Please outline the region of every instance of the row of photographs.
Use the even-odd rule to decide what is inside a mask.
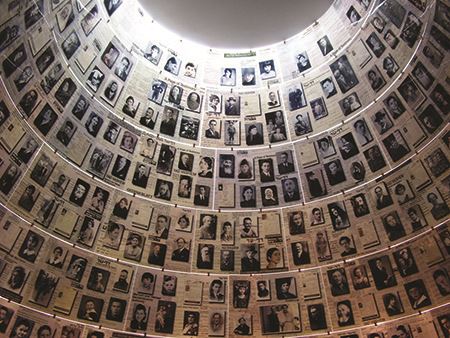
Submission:
[[[30,336],[34,333],[40,338],[60,334],[64,337],[78,338],[82,337],[93,338],[133,338],[139,335],[131,333],[115,332],[105,327],[95,328],[79,323],[71,323],[64,320],[52,318],[34,311],[27,311],[19,306],[2,300],[0,307],[3,317],[1,331],[11,337],[17,337],[16,331]],[[379,324],[375,327],[369,327],[347,331],[339,330],[339,333],[330,332],[326,334],[314,333],[318,337],[349,338],[391,338],[404,337],[409,338],[424,336],[422,335],[449,337],[448,321],[449,316],[447,307],[443,309],[436,309],[429,312],[414,315],[409,318],[400,319],[395,322]],[[259,331],[252,318],[259,316],[255,314],[241,311],[229,314],[223,311],[215,311],[208,317],[208,321],[200,319],[200,313],[192,309],[185,309],[182,313],[182,326],[178,331],[179,319],[175,323],[176,331],[179,335],[188,336],[216,337],[227,336],[252,336]],[[135,304],[136,319],[132,321],[133,326],[142,323],[142,316],[146,327],[147,325],[147,310],[144,304]],[[290,318],[283,314],[290,313],[290,308],[283,312],[278,310],[283,308],[287,305],[279,307],[275,306],[273,311],[278,311],[276,318],[289,325]],[[310,311],[312,316],[317,316],[318,307],[312,306]],[[280,336],[285,332],[273,331],[266,334]],[[161,306],[165,308],[172,304],[160,300]],[[226,320],[227,314],[231,316],[230,321]],[[157,332],[162,335],[166,332]]]
[[[442,162],[445,155],[439,146],[435,151],[425,152],[429,161],[436,161],[444,170],[434,172],[435,184],[429,175],[417,182],[411,179],[424,176],[419,168],[426,172],[420,161],[413,162],[395,175],[348,195],[343,199],[288,209],[282,215],[277,212],[264,214],[260,217],[253,213],[238,214],[197,211],[187,211],[181,208],[162,210],[160,204],[152,204],[140,198],[128,196],[118,191],[113,192],[94,181],[81,178],[66,166],[56,165],[56,159],[49,154],[37,157],[27,175],[17,187],[9,202],[11,207],[28,219],[32,218],[39,224],[65,239],[89,248],[96,247],[95,251],[108,250],[108,255],[139,262],[147,259],[148,264],[160,266],[181,262],[180,269],[187,270],[192,265],[199,269],[233,271],[239,271],[238,262],[240,257],[245,257],[247,250],[251,251],[257,263],[253,265],[258,270],[283,269],[304,264],[316,264],[329,262],[372,250],[383,243],[404,240],[429,226],[441,222],[450,212],[447,204],[448,180],[444,174],[449,166]],[[276,264],[267,264],[267,268],[261,268],[260,258],[266,256],[269,251],[279,252],[280,258]],[[11,188],[10,175],[15,174],[11,168],[17,166],[4,164],[5,171],[0,180],[2,188]],[[220,241],[228,258],[225,269],[219,262],[219,252],[210,241]],[[288,252],[283,252],[275,238],[291,238],[292,242]],[[304,262],[295,258],[300,247],[306,252]],[[169,262],[170,253],[178,249],[184,253],[178,258],[175,254]],[[202,264],[202,252],[210,256],[208,263]],[[305,241],[312,230],[316,241]],[[365,233],[360,235],[360,223],[364,221]],[[148,251],[159,253],[150,259],[150,254],[143,255]],[[196,242],[202,242],[202,247],[193,245],[194,233]],[[165,241],[169,238],[180,238],[177,242]],[[241,265],[241,271],[255,271]],[[152,243],[147,251],[146,241]],[[122,254],[127,248],[131,254]],[[101,227],[102,222],[108,222],[107,226]],[[374,219],[375,212],[381,216]],[[265,243],[261,249],[259,243]],[[5,243],[12,243],[9,238]],[[336,236],[336,240],[328,241]]]
[[[289,309],[297,304],[291,301],[301,298],[305,301],[309,301],[327,298],[329,303],[338,306],[346,303],[345,314],[338,313],[336,318],[322,306],[316,327],[311,326],[311,330],[322,330],[327,329],[325,314],[329,314],[332,323],[337,322],[338,327],[350,326],[355,324],[356,315],[360,316],[364,323],[376,319],[383,319],[383,315],[393,317],[419,309],[426,308],[433,304],[444,302],[450,291],[448,275],[446,269],[436,265],[443,262],[448,252],[448,246],[445,255],[437,243],[435,245],[442,258],[428,265],[423,265],[429,257],[430,247],[427,253],[421,253],[422,249],[431,242],[424,236],[407,247],[399,247],[392,253],[397,267],[392,266],[390,255],[384,255],[366,260],[350,263],[344,267],[330,267],[321,272],[323,281],[320,280],[319,271],[310,271],[294,274],[290,273],[273,275],[267,278],[260,276],[223,278],[209,277],[208,285],[204,285],[204,277],[199,276],[186,278],[184,274],[179,275],[162,271],[155,273],[144,269],[135,271],[137,277],[133,276],[133,268],[124,269],[120,265],[100,259],[85,258],[78,252],[73,252],[72,258],[68,259],[70,251],[74,251],[56,241],[41,251],[47,251],[45,264],[49,266],[49,270],[32,271],[29,258],[41,243],[38,242],[44,238],[32,230],[19,229],[24,242],[16,246],[18,258],[9,257],[2,260],[2,296],[19,302],[27,298],[27,303],[45,308],[53,305],[53,309],[68,316],[76,312],[78,319],[99,323],[102,311],[106,309],[100,295],[106,291],[114,296],[110,300],[108,309],[105,313],[105,320],[122,324],[127,303],[119,293],[134,291],[129,300],[145,302],[151,300],[151,296],[156,295],[164,300],[179,298],[186,305],[197,307],[208,304],[230,302],[235,309],[248,309],[255,302],[287,302]],[[352,292],[356,298],[367,297],[366,288],[392,291],[383,295],[378,293],[368,308],[360,307],[353,315],[351,301],[343,299]],[[193,293],[186,294],[176,292],[183,289],[183,284],[188,286]],[[58,289],[66,288],[72,283],[73,292],[54,292]],[[79,285],[86,283],[87,289],[82,295],[78,295]],[[445,231],[448,237],[448,228],[440,229],[441,245],[446,243],[442,235]],[[267,332],[287,332],[276,326],[270,326],[275,331],[262,330]],[[385,306],[382,316],[376,300]],[[402,288],[398,285],[400,277],[405,280]],[[112,312],[114,301],[119,308]],[[12,228],[18,227],[10,223],[3,223]],[[25,283],[29,279],[36,279],[34,283]],[[86,306],[89,301],[93,304],[93,309]],[[300,285],[297,280],[300,276],[304,282]],[[261,318],[264,326],[267,318]],[[410,305],[406,305],[405,299],[409,300]],[[134,278],[134,287],[130,287]],[[89,267],[91,272],[87,274]]]
[[[179,131],[180,137],[184,137],[187,139],[198,139],[199,119],[191,118],[188,117],[183,119]],[[178,112],[174,111],[174,109],[165,107],[168,109],[164,113],[164,121],[161,122],[160,130],[161,134],[174,135],[178,117]],[[102,61],[106,67],[113,67],[114,63],[120,59],[119,56],[121,52],[115,46],[111,41],[102,56]],[[61,85],[59,90],[57,92],[59,97],[61,96],[59,103],[63,103],[67,104],[67,101],[62,98],[63,96],[69,99],[77,87],[70,78],[66,78]],[[272,122],[273,126],[269,129],[274,130],[270,136],[274,143],[286,138],[286,132],[282,133],[284,128],[280,128],[277,134],[277,124],[273,121],[277,119],[284,122],[282,118],[277,117],[275,112],[274,117],[267,115],[266,116],[267,129],[271,124],[270,119]],[[249,139],[250,144],[258,144],[258,140],[263,138],[258,129],[258,125],[262,129],[261,125],[259,124],[247,124],[246,139]],[[227,121],[228,125],[226,126],[228,134],[228,144],[234,144],[238,138],[233,136],[237,133],[239,135],[238,131],[232,132],[237,128],[230,122],[234,121]],[[123,111],[133,111],[134,103],[134,98],[130,97],[127,97],[127,103],[124,104]],[[208,128],[205,132],[205,137],[212,136],[211,138],[217,138],[218,133],[219,132],[212,127],[210,131]],[[435,89],[435,96],[442,97],[446,97],[447,96],[441,85],[440,87]],[[42,55],[41,60],[50,60],[52,59],[51,55],[47,55],[48,48]],[[88,105],[83,99],[79,98],[79,105],[85,107]],[[31,99],[36,96],[36,92],[29,92],[27,96]],[[131,65],[128,57],[125,56],[121,58],[127,64]],[[416,67],[423,75],[423,65],[418,63],[418,68]],[[154,126],[155,122],[152,118],[146,118],[149,120],[148,124]],[[211,126],[219,121],[210,120],[207,124]],[[71,133],[74,129],[73,122],[69,120],[69,128],[72,124]],[[66,142],[70,141],[70,132],[68,137],[66,134]],[[107,85],[105,88],[105,94],[108,89],[112,86]],[[98,117],[93,116],[94,121],[98,119]],[[117,88],[112,91],[117,94]],[[119,72],[116,68],[115,75]],[[183,88],[178,86],[178,91]],[[256,132],[254,137],[252,136],[254,131]],[[148,108],[147,112],[152,113]],[[152,116],[155,115],[153,111]],[[431,82],[430,78],[427,79]],[[344,63],[344,59],[341,63]],[[424,115],[430,115],[429,113]],[[99,126],[99,123],[95,124]],[[122,64],[121,62],[118,67]],[[399,110],[401,110],[401,106]],[[282,126],[284,126],[283,122]]]

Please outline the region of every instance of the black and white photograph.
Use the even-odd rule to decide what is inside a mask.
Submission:
[[[293,257],[294,264],[297,266],[302,265],[309,264],[311,263],[311,259],[308,242],[304,241],[299,241],[301,242],[295,242],[291,244],[292,253]]]
[[[422,91],[416,84],[410,76],[406,76],[408,77],[398,86],[398,91],[404,100],[413,110],[417,110],[422,104],[426,98]]]
[[[404,227],[397,212],[396,211],[392,211],[392,212],[382,216],[382,220],[385,231],[387,236],[390,241],[395,241],[402,238],[406,236],[406,232]]]
[[[284,201],[287,203],[295,201],[299,201],[301,198],[298,181],[296,177],[290,177],[292,178],[287,178],[282,180],[281,182],[283,194]]]
[[[24,89],[34,76],[34,72],[31,66],[29,65],[22,68],[20,73],[15,76],[13,80],[13,81],[18,92],[19,92],[23,89]]]
[[[361,18],[360,14],[359,14],[353,6],[350,6],[349,10],[347,11],[346,15],[352,24],[355,23],[357,23]]]
[[[370,287],[370,284],[368,275],[367,270],[365,265],[358,265],[352,269],[350,274],[351,276],[353,286],[355,290],[359,290],[364,289]]]
[[[221,137],[221,120],[214,119],[210,119],[207,124],[208,128],[206,129],[205,130],[205,137],[211,139],[220,139]]]
[[[2,65],[4,74],[7,79],[10,76],[26,61],[27,57],[27,52],[23,43],[3,60]],[[55,60],[54,55],[50,46],[36,59],[36,65],[41,75],[45,71],[50,64]]]
[[[167,135],[173,137],[175,134],[175,130],[176,128],[179,115],[179,110],[166,106],[162,112],[160,128],[159,130],[161,134]]]
[[[18,205],[22,208],[27,211],[31,211],[32,210],[34,206],[36,201],[40,194],[40,192],[34,185],[30,184],[25,187],[25,188],[18,202]]]
[[[299,306],[297,302],[290,302],[277,305],[268,305],[260,307],[260,316],[262,333],[266,335],[268,334],[281,333],[293,333],[302,331],[302,326],[300,318],[300,311]]]
[[[75,30],[70,33],[62,43],[61,46],[64,53],[64,54],[69,61],[71,58],[75,53],[81,45],[80,39],[79,38]]]
[[[71,193],[69,198],[70,202],[71,202],[80,207],[82,207],[83,204],[89,192],[90,188],[90,184],[89,184],[81,179],[77,179],[77,180]]]
[[[130,160],[120,155],[118,155],[113,166],[111,171],[111,175],[119,179],[124,180],[126,180],[125,179],[127,175],[131,164]]]
[[[292,111],[305,107],[307,103],[302,84],[298,84],[288,88],[288,92],[289,110]]]
[[[167,200],[165,201],[170,201],[172,196],[173,184],[172,182],[160,179],[157,179],[154,193],[154,197],[160,199]]]
[[[438,112],[434,106],[430,104],[424,110],[419,116],[419,120],[423,125],[428,133],[432,134],[442,125],[443,121]]]
[[[80,282],[82,278],[85,271],[87,265],[87,261],[85,258],[74,255],[72,255],[68,266],[66,272],[66,277],[77,282]]]
[[[106,314],[106,319],[112,321],[118,322],[122,322],[124,317],[127,303],[126,301],[118,298],[112,297],[111,297],[109,301],[109,302]]]
[[[56,135],[57,140],[61,142],[64,146],[68,146],[71,140],[77,129],[77,128],[74,123],[70,119],[66,119],[63,124],[60,128]]]
[[[337,269],[328,270],[327,273],[331,293],[334,297],[343,295],[351,293],[350,292],[350,290],[347,277],[345,270],[346,269],[340,268],[335,268]]]
[[[104,293],[108,284],[110,276],[110,272],[106,270],[96,267],[92,267],[88,280],[87,284],[87,288],[94,291]]]
[[[94,242],[100,225],[100,222],[91,217],[87,216],[85,216],[81,225],[80,230],[77,237],[77,243],[81,244],[88,247],[92,247],[92,246]]]
[[[372,89],[376,92],[380,91],[385,85],[386,83],[385,79],[384,79],[379,70],[377,66],[373,66],[367,73],[367,77],[370,85]]]
[[[123,88],[123,85],[116,80],[111,74],[110,76],[106,82],[105,81],[105,86],[103,91],[101,95],[101,98],[105,100],[108,104],[114,107],[120,95]]]
[[[148,60],[155,65],[158,65],[163,53],[163,52],[159,46],[150,42],[144,52],[144,57]]]
[[[200,121],[199,119],[183,115],[182,116],[180,126],[179,136],[186,139],[193,140],[197,140],[198,138],[198,134],[200,127]]]
[[[383,302],[385,307],[386,313],[390,316],[395,316],[404,313],[404,310],[403,305],[399,296],[398,293],[388,293],[383,295]]]
[[[124,104],[122,108],[122,112],[128,116],[129,116],[132,118],[134,118],[140,106],[140,102],[137,102],[137,104],[135,104],[135,100],[133,96],[131,96],[131,95],[127,97]]]
[[[410,151],[410,149],[407,144],[399,130],[395,130],[394,132],[384,139],[382,141],[386,149],[392,160],[392,161],[396,162],[405,157]]]
[[[385,133],[392,128],[393,124],[393,123],[391,119],[384,109],[382,109],[377,112],[371,117],[376,130],[381,135]]]
[[[72,113],[78,120],[82,120],[84,116],[90,105],[89,101],[87,100],[85,96],[81,95],[80,95],[78,99],[75,103],[72,109]]]
[[[317,41],[318,46],[323,55],[324,56],[328,55],[334,49],[327,35],[325,35]]]
[[[27,234],[19,250],[19,256],[29,262],[34,263],[44,242],[44,238],[36,233],[30,230]]]
[[[236,95],[228,95],[225,97],[224,108],[225,115],[230,116],[239,116],[240,114],[240,97]]]
[[[95,92],[97,92],[105,77],[104,73],[96,66],[95,66],[92,71],[88,77],[86,82],[87,86],[93,90]]]
[[[153,130],[156,124],[156,122],[158,118],[159,112],[156,112],[156,115],[154,110],[152,107],[148,107],[140,118],[139,121],[140,125],[141,125],[150,129]]]
[[[353,124],[354,129],[356,138],[361,146],[364,146],[373,141],[373,137],[369,128],[366,122],[363,118],[356,120]]]
[[[248,308],[250,297],[250,281],[236,280],[234,280],[232,289],[233,291],[233,307],[236,308]]]
[[[196,263],[196,267],[199,269],[206,269],[210,270],[213,269],[214,259],[214,245],[210,244],[198,244],[197,256]]]
[[[194,91],[192,91],[187,95],[186,102],[186,109],[193,112],[200,113],[202,102],[203,96],[202,96],[198,93]]]
[[[297,65],[298,71],[301,73],[311,68],[311,64],[308,56],[306,51],[305,51],[296,55]]]
[[[311,109],[315,120],[318,120],[327,116],[328,116],[328,112],[323,98],[321,96],[320,98],[314,99],[310,101]]]
[[[244,186],[240,186],[239,188],[240,202],[240,207],[243,208],[255,208],[256,206],[256,189],[254,185],[248,185]]]
[[[355,320],[350,300],[344,300],[339,302],[336,305],[337,321],[339,326],[341,327],[353,325],[355,324]]]
[[[77,89],[76,85],[71,78],[67,78],[65,79],[64,79],[60,86],[55,93],[55,97],[60,104],[64,107],[65,107]]]
[[[122,56],[117,63],[113,73],[123,81],[127,81],[126,80],[130,72],[133,65],[132,60],[131,62],[130,57],[126,56]]]
[[[386,43],[390,48],[395,49],[399,43],[400,42],[398,38],[393,32],[392,30],[388,29],[384,35],[383,38]]]
[[[198,336],[199,332],[200,313],[196,311],[184,311],[183,320],[183,329],[182,331],[183,335],[188,336]]]
[[[164,66],[164,70],[176,76],[178,75],[181,65],[181,60],[175,56],[169,56]]]
[[[39,104],[41,100],[41,98],[37,91],[35,89],[31,89],[31,90],[24,94],[24,95],[20,101],[19,101],[18,105],[20,112],[24,114],[26,117],[30,117],[35,109]],[[4,118],[0,120],[0,127],[2,123],[3,125]],[[5,112],[2,108],[2,110],[5,115]]]
[[[311,198],[316,198],[324,195],[328,192],[327,191],[324,178],[322,169],[316,169],[312,171],[310,171],[305,173],[306,180],[308,187],[309,194]],[[317,222],[313,225],[318,224]]]
[[[384,58],[383,61],[383,69],[386,74],[389,78],[391,78],[396,74],[399,69],[399,67],[394,58],[389,54],[389,55]],[[372,81],[371,84],[372,86]]]
[[[393,254],[397,267],[397,269],[402,277],[404,277],[409,276],[418,272],[419,271],[415,260],[411,250],[409,247],[406,247],[394,252]]]
[[[324,164],[324,166],[328,181],[330,185],[336,185],[345,181],[346,179],[342,165],[340,160],[338,159],[337,159],[330,162]]]
[[[241,132],[240,128],[241,128],[239,120],[225,120],[224,123],[224,144],[228,146],[239,145],[241,144]]]
[[[259,62],[259,64],[260,76],[262,80],[266,80],[271,79],[276,77],[276,71],[274,63],[274,60],[267,60],[265,61]]]
[[[139,262],[141,259],[145,243],[145,237],[144,237],[139,233],[130,231],[127,237],[126,237],[124,253],[124,258],[125,258]]]
[[[275,185],[269,185],[271,186],[262,187],[260,188],[261,192],[261,195],[262,203],[264,207],[277,206],[279,203],[277,186]]]
[[[431,74],[423,64],[423,63],[419,61],[416,65],[412,71],[413,76],[414,76],[418,83],[426,90],[430,89],[434,81],[434,77]]]
[[[334,202],[327,205],[332,224],[334,230],[337,231],[347,228],[350,226],[349,218],[346,210],[344,202]]]
[[[371,23],[374,28],[375,28],[378,33],[382,33],[386,25],[386,21],[380,16],[376,15],[371,19]]]
[[[46,103],[39,114],[36,117],[33,122],[33,123],[38,130],[45,136],[47,135],[54,125],[56,121],[58,118],[58,116],[52,107],[47,103]]]
[[[336,86],[332,78],[333,77],[328,77],[326,78],[320,82],[321,87],[323,91],[325,98],[330,98],[337,94],[337,91]]]
[[[432,304],[431,300],[424,283],[422,279],[418,279],[404,284],[404,287],[409,299],[411,307],[416,310],[416,309],[420,309],[424,307],[430,306]]]
[[[122,5],[122,0],[104,0],[104,5],[108,15],[111,16],[112,16],[117,9]]]
[[[32,170],[30,176],[35,182],[42,186],[45,186],[56,165],[56,163],[49,158],[46,154],[41,154],[37,161],[36,162],[33,169]]]
[[[118,250],[122,239],[125,227],[121,224],[111,221],[108,224],[102,240],[104,246],[111,249]]]
[[[157,172],[163,174],[167,175],[171,175],[175,157],[176,153],[176,148],[172,146],[166,144],[162,144],[160,148],[157,164],[156,168]]]
[[[378,58],[383,54],[386,49],[385,45],[382,42],[375,32],[372,32],[366,40],[366,42],[368,46],[375,56]]]
[[[344,160],[346,160],[358,154],[359,150],[357,146],[354,138],[352,133],[351,132],[336,138],[336,142],[339,149],[341,155]]]
[[[437,84],[431,93],[430,96],[431,99],[444,115],[448,114],[450,110],[449,108],[450,102],[450,96],[449,94],[444,88],[441,84]]]
[[[80,319],[92,322],[99,322],[104,303],[104,300],[100,298],[96,298],[86,295],[82,295],[77,316],[78,319]]]
[[[94,30],[97,25],[101,20],[98,7],[96,3],[84,17],[80,22],[82,28],[86,36],[90,36],[88,35]]]
[[[56,19],[58,26],[60,32],[62,32],[68,27],[69,27],[74,20],[75,18],[74,10],[71,2],[67,2],[56,14]]]
[[[208,95],[208,99],[206,103],[207,105],[207,112],[210,114],[214,114],[216,118],[217,117],[222,113],[222,96],[217,94],[211,93]]]
[[[396,280],[392,266],[388,256],[387,255],[372,259],[371,258],[368,262],[374,281],[377,290],[380,290],[392,287],[397,285],[397,280]]]
[[[294,124],[295,135],[297,136],[301,136],[309,133],[313,131],[311,124],[311,121],[309,117],[309,113],[305,112],[306,113],[301,113],[296,115],[295,117]]]
[[[256,72],[255,68],[251,67],[241,68],[242,78],[242,86],[252,86],[256,84]]]
[[[156,104],[161,105],[167,88],[167,83],[163,81],[156,79],[152,82],[148,96],[148,99],[153,102],[158,103]]]
[[[246,137],[246,144],[249,146],[257,145],[261,145],[264,144],[263,129],[262,123],[253,123],[251,124],[247,124],[245,125]]]
[[[346,93],[347,92],[359,83],[358,79],[346,55],[344,55],[334,62],[330,64],[330,68],[337,83],[342,93]]]
[[[173,104],[178,105],[180,104],[183,93],[183,89],[181,86],[175,85],[170,89],[168,96],[168,101]]]
[[[400,34],[401,39],[411,48],[412,48],[418,39],[420,35],[422,27],[422,23],[418,17],[416,16],[411,12],[409,12],[407,16],[406,21]]]
[[[406,109],[401,101],[397,95],[396,92],[392,92],[387,98],[383,100],[384,103],[389,113],[394,120],[401,116],[406,110]]]
[[[341,100],[339,101],[339,105],[345,117],[346,116],[347,116],[359,109],[361,107],[361,103],[359,98],[356,92],[352,92],[352,93],[345,97]]]

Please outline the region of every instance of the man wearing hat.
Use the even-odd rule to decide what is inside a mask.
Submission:
[[[241,268],[243,272],[248,271],[259,271],[260,269],[260,262],[254,257],[257,255],[257,251],[255,247],[253,246],[249,246],[245,251],[245,255],[241,260]]]
[[[239,115],[239,112],[236,98],[234,96],[230,96],[227,100],[225,104],[225,114],[228,115]]]
[[[377,123],[380,131],[380,134],[382,134],[388,130],[392,125],[389,120],[387,116],[386,118],[386,114],[381,111],[378,111],[375,115],[375,117],[374,122]]]
[[[297,296],[289,291],[291,286],[292,281],[292,277],[288,277],[286,278],[281,278],[276,280],[277,292],[277,298],[280,299],[290,299],[297,298]]]

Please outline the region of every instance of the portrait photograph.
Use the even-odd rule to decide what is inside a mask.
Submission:
[[[250,281],[236,280],[234,280],[232,289],[233,291],[233,307],[236,308],[248,308],[250,297]]]
[[[393,93],[389,94],[387,98],[383,100],[387,110],[391,116],[394,120],[401,116],[406,110],[406,109],[396,93],[397,92],[391,92]]]
[[[294,302],[290,302],[277,305],[268,305],[260,307],[260,317],[262,329],[262,334],[287,333],[291,333],[300,332],[302,328],[300,317],[300,311],[298,303]],[[284,322],[283,326],[279,325],[280,321]]]
[[[193,112],[200,113],[201,108],[202,104],[203,96],[198,93],[194,91],[193,91],[189,93],[186,98],[186,109]]]
[[[405,157],[410,151],[410,149],[399,130],[395,130],[394,132],[384,139],[382,141],[386,149],[392,160],[392,161],[396,162]]]
[[[159,46],[151,42],[149,42],[144,52],[144,57],[152,63],[157,66],[158,65],[163,54],[163,52]]]
[[[366,40],[366,44],[377,58],[378,58],[383,54],[386,49],[386,47],[382,42],[375,32],[372,32]]]
[[[377,66],[373,66],[367,73],[366,75],[369,83],[372,89],[376,92],[377,92],[383,88],[386,83],[385,79],[384,79],[379,70]]]
[[[29,231],[26,236],[19,250],[19,256],[29,262],[34,263],[44,242],[44,238],[36,233],[31,231]]]
[[[49,158],[46,154],[42,154],[35,163],[36,163],[34,167],[31,172],[30,177],[37,183],[43,187],[45,186],[56,165],[56,163]]]
[[[104,73],[96,66],[95,66],[88,77],[86,81],[87,86],[91,89],[96,93],[100,87],[105,77]]]
[[[52,107],[51,107],[47,102],[41,111],[36,117],[33,122],[34,126],[45,136],[47,135],[54,125],[58,117],[56,113]]]
[[[46,307],[48,306],[51,299],[58,283],[59,279],[57,276],[50,272],[42,270],[40,270],[38,274],[34,283],[34,287],[30,301],[41,306]]]
[[[389,257],[387,255],[372,259],[371,258],[368,262],[374,281],[377,290],[380,290],[395,286],[397,285],[397,281],[395,277],[394,273]]]
[[[124,225],[111,221],[110,221],[107,226],[106,230],[104,233],[102,240],[103,246],[111,249],[118,250],[120,246],[125,228]]]
[[[124,253],[124,258],[125,258],[139,262],[141,259],[144,248],[145,241],[145,237],[143,237],[140,233],[129,231],[128,236],[126,237]]]
[[[71,78],[67,78],[65,79],[64,79],[60,86],[55,93],[55,97],[58,102],[64,107],[65,107],[77,89],[76,85]]]
[[[265,61],[259,62],[259,64],[260,76],[262,80],[266,80],[274,78],[277,76],[275,67],[274,62],[274,60],[267,60]]]
[[[172,146],[165,144],[161,144],[161,145],[156,168],[158,173],[164,174],[170,176],[172,171],[174,161],[176,152],[176,148]]]
[[[77,130],[77,128],[73,122],[69,119],[66,119],[63,124],[58,131],[56,135],[57,140],[61,142],[64,146],[68,146],[73,136]]]
[[[421,29],[423,24],[419,18],[411,12],[409,12],[406,18],[406,21],[400,34],[400,38],[408,45],[408,47],[412,48],[418,39],[420,35]]]
[[[241,68],[242,78],[242,86],[252,86],[256,84],[256,72],[255,68],[251,67],[244,67],[246,68]]]
[[[334,62],[330,64],[330,68],[339,87],[342,93],[346,93],[347,92],[354,87],[359,83],[358,79],[346,55],[344,55]]]
[[[117,101],[120,95],[123,88],[123,84],[116,80],[115,76],[110,75],[105,83],[106,84],[103,91],[101,95],[101,98],[107,102],[110,106],[115,107]]]
[[[81,21],[80,23],[84,33],[85,33],[86,37],[94,30],[97,25],[101,20],[98,7],[96,3],[84,17]]]
[[[332,78],[333,77],[328,77],[321,81],[320,80],[320,84],[325,97],[327,99],[332,97],[337,94],[337,91],[336,86]]]
[[[359,98],[356,92],[352,92],[352,93],[345,97],[341,100],[338,102],[341,109],[345,117],[346,116],[347,116],[359,109],[361,107],[361,103]]]
[[[241,122],[238,120],[224,120],[224,144],[228,146],[239,145],[241,145]]]
[[[310,101],[311,108],[313,116],[314,116],[315,120],[318,120],[327,116],[328,116],[328,112],[323,98],[321,96],[320,98],[314,99]]]
[[[148,99],[153,102],[159,105],[161,105],[167,88],[167,83],[163,81],[156,79],[152,82],[148,96]]]
[[[297,110],[306,106],[307,104],[306,98],[304,92],[303,86],[300,82],[300,84],[294,85],[290,87],[287,89],[288,93],[289,111],[293,111]]]
[[[230,94],[224,98],[224,109],[225,115],[230,116],[239,116],[240,114],[240,97],[236,95]]]
[[[74,21],[75,17],[74,10],[71,2],[68,2],[58,11],[56,15],[56,19],[58,26],[60,32],[62,32]]]
[[[72,255],[66,271],[66,277],[77,282],[80,282],[82,278],[86,268],[87,264],[87,260],[84,258],[76,255]]]
[[[91,297],[92,296],[82,295],[78,311],[77,318],[80,319],[92,322],[99,322],[104,303],[103,299]]]
[[[325,35],[317,41],[317,44],[323,56],[324,56],[328,55],[332,50],[333,52],[333,47],[327,35]]]
[[[200,121],[199,119],[183,115],[181,119],[179,135],[182,139],[183,138],[191,140],[197,140],[198,138],[198,134],[200,127]]]
[[[36,58],[36,65],[40,74],[41,74],[55,61],[55,55],[50,45],[44,50],[40,56]],[[5,76],[10,72],[6,72],[8,68],[4,66],[8,66],[8,61],[11,63],[9,60],[14,60],[13,66],[19,67],[23,62],[26,58],[26,52],[24,48],[23,44],[17,48],[13,53],[13,54],[8,57],[3,63],[3,67],[6,73]]]
[[[353,286],[355,290],[359,290],[367,288],[371,286],[369,279],[366,267],[363,263],[362,265],[358,265],[351,269],[350,278],[351,276]]]
[[[180,70],[181,66],[181,59],[173,55],[171,57],[170,54],[164,66],[164,70],[176,76],[177,76]]]
[[[122,5],[122,0],[104,0],[103,2],[108,15],[111,16],[112,16],[117,9]]]
[[[421,89],[415,83],[411,76],[407,76],[407,78],[399,85],[398,90],[400,94],[404,100],[413,110],[417,110],[422,104],[426,98]]]

